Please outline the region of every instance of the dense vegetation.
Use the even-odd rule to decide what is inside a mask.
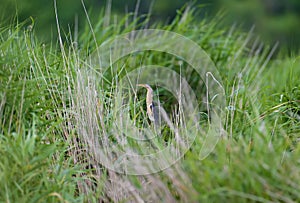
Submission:
[[[1,27],[0,34],[0,177],[0,202],[73,202],[122,201],[209,202],[297,202],[300,198],[300,145],[300,68],[299,57],[278,54],[276,58],[272,58],[276,45],[267,46],[259,41],[251,32],[243,33],[238,28],[221,26],[222,15],[218,15],[212,20],[194,20],[197,13],[191,8],[181,10],[170,25],[152,24],[152,28],[167,30],[178,33],[194,41],[202,47],[215,63],[223,80],[226,97],[227,113],[223,128],[228,134],[219,141],[211,154],[203,160],[199,160],[199,152],[204,138],[196,135],[196,139],[191,148],[178,163],[158,173],[138,176],[115,173],[97,162],[93,149],[89,149],[87,138],[83,134],[83,128],[101,138],[106,135],[116,136],[113,126],[118,117],[115,94],[117,83],[116,76],[99,75],[106,78],[106,85],[93,82],[86,88],[84,72],[88,70],[96,74],[99,70],[88,58],[95,52],[97,46],[117,35],[149,26],[147,22],[135,18],[131,21],[133,13],[121,19],[101,16],[95,23],[88,24],[77,33],[68,33],[60,37],[57,43],[42,44],[36,37],[33,25],[27,26],[28,22]],[[147,52],[145,58],[146,64],[157,64],[179,68],[174,65],[174,57],[167,56],[163,53]],[[197,89],[199,78],[190,73],[188,80],[193,88]],[[137,55],[137,61],[127,61],[131,67],[140,63],[144,56]],[[132,143],[132,150],[138,150],[138,146]],[[160,91],[162,95],[167,94],[164,89]]]
[[[224,21],[230,26],[233,24],[241,25],[247,32],[251,27],[255,26],[255,30],[260,36],[264,42],[273,43],[280,40],[280,46],[289,50],[298,51],[300,44],[298,37],[300,33],[300,2],[297,0],[265,0],[261,1],[257,0],[245,0],[241,1],[233,0],[195,0],[189,1],[175,0],[153,1],[129,0],[128,1],[106,0],[101,1],[97,0],[91,0],[87,1],[81,0],[67,0],[61,1],[57,0],[57,8],[59,13],[61,28],[67,32],[71,27],[72,31],[77,23],[79,27],[84,26],[85,20],[81,18],[84,14],[82,7],[82,2],[90,12],[90,18],[98,16],[99,10],[105,7],[111,8],[113,13],[120,15],[130,12],[137,12],[139,16],[151,13],[151,22],[160,21],[166,23],[170,23],[176,14],[176,11],[186,4],[195,3],[194,8],[202,11],[200,15],[194,17],[198,19],[207,18],[213,18],[221,10],[226,11],[228,15],[224,16]],[[53,7],[54,1],[6,0],[0,0],[1,6],[1,13],[0,18],[10,24],[10,20],[13,15],[17,15],[19,20],[22,21],[30,17],[34,18],[36,21],[35,25],[37,29],[35,31],[40,39],[47,40],[57,36],[55,16]]]

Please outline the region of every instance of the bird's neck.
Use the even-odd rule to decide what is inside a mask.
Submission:
[[[147,94],[146,100],[147,104],[149,104],[153,102],[153,92],[152,91],[148,91]]]

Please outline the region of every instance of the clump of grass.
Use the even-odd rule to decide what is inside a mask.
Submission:
[[[223,201],[254,202],[296,202],[299,198],[300,183],[299,143],[299,70],[297,60],[288,57],[270,61],[273,49],[261,44],[252,37],[252,33],[242,33],[236,28],[223,28],[220,23],[221,15],[210,21],[204,19],[199,22],[194,17],[195,11],[189,8],[180,12],[171,25],[152,25],[152,28],[170,30],[181,34],[197,42],[210,56],[217,66],[224,83],[227,101],[227,116],[224,128],[228,136],[219,141],[212,153],[204,160],[198,160],[204,138],[197,133],[194,143],[184,157],[170,167],[157,173],[138,176],[116,173],[99,161],[106,158],[119,159],[113,152],[106,157],[98,152],[110,143],[128,141],[123,139],[122,132],[135,134],[128,122],[118,123],[121,129],[115,129],[116,123],[122,119],[118,106],[122,106],[124,101],[135,102],[118,94],[122,74],[116,75],[104,72],[87,58],[102,42],[115,36],[135,29],[149,26],[146,22],[138,24],[138,18],[129,23],[128,17],[114,21],[100,19],[95,25],[91,24],[82,32],[78,33],[79,41],[67,37],[64,45],[61,37],[59,45],[40,44],[32,31],[25,28],[21,25],[0,29],[0,52],[1,56],[0,73],[0,119],[0,177],[2,181],[0,192],[0,199],[7,202],[28,201],[44,201],[55,202],[59,201],[80,202],[116,201],[217,202]],[[179,72],[180,67],[175,58],[164,53],[148,52],[135,55],[135,59],[127,57],[112,65],[121,73],[128,64],[133,69],[141,63],[167,66]],[[201,98],[205,93],[201,87],[205,82],[193,72],[183,71],[182,74]],[[145,147],[132,142],[126,142],[126,149],[134,154],[145,152]],[[151,166],[137,160],[131,169],[141,173]],[[131,119],[137,118],[133,104],[128,108],[134,115]],[[156,145],[161,148],[167,143],[157,140]],[[204,110],[199,99],[199,109]],[[169,94],[162,89],[160,94]],[[173,102],[165,103],[171,107]],[[164,162],[171,158],[166,156]]]
[[[61,75],[58,70],[55,70],[55,65],[49,65],[48,62],[53,63],[59,58],[54,57],[49,49],[42,45],[37,44],[33,33],[21,24],[14,27],[1,28],[0,47],[1,60],[0,71],[0,98],[1,102],[0,107],[0,176],[1,180],[0,189],[0,201],[7,202],[38,202],[45,201],[49,202],[66,201],[76,201],[81,199],[81,195],[76,195],[77,183],[73,176],[79,172],[72,162],[70,157],[66,157],[65,155],[69,146],[64,143],[62,137],[63,134],[61,128],[63,120],[59,113],[60,104],[58,99],[59,93],[62,93],[57,80]],[[52,74],[53,69],[56,74]]]

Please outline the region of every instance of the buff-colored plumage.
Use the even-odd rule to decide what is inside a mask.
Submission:
[[[153,91],[151,87],[147,84],[140,84],[136,85],[139,86],[143,87],[147,89],[146,101],[147,111],[148,116],[151,121],[155,121],[154,117],[153,106],[154,108],[153,99]]]
[[[163,107],[162,107],[158,101],[157,105],[153,100],[153,89],[147,84],[137,84],[137,86],[143,87],[147,89],[146,100],[147,109],[147,113],[149,118],[154,124],[156,130],[161,131],[159,130],[162,126],[162,124],[167,124],[175,133],[178,138],[178,131],[174,126]]]

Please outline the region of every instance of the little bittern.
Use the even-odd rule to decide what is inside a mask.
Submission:
[[[177,138],[178,136],[178,132],[177,128],[174,127],[173,123],[172,123],[163,107],[162,107],[158,101],[157,106],[153,101],[153,91],[149,84],[137,84],[137,86],[145,87],[147,89],[146,102],[147,108],[147,112],[149,119],[153,122],[154,122],[155,129],[158,129],[162,127],[162,123],[165,122],[174,132]]]
[[[153,101],[153,89],[149,86],[151,85],[145,84],[138,84],[137,86],[145,87],[147,90],[146,101],[147,109],[147,113],[149,118],[153,123],[154,121],[155,126],[161,125],[160,124],[160,118],[159,114],[160,114],[159,110]]]

